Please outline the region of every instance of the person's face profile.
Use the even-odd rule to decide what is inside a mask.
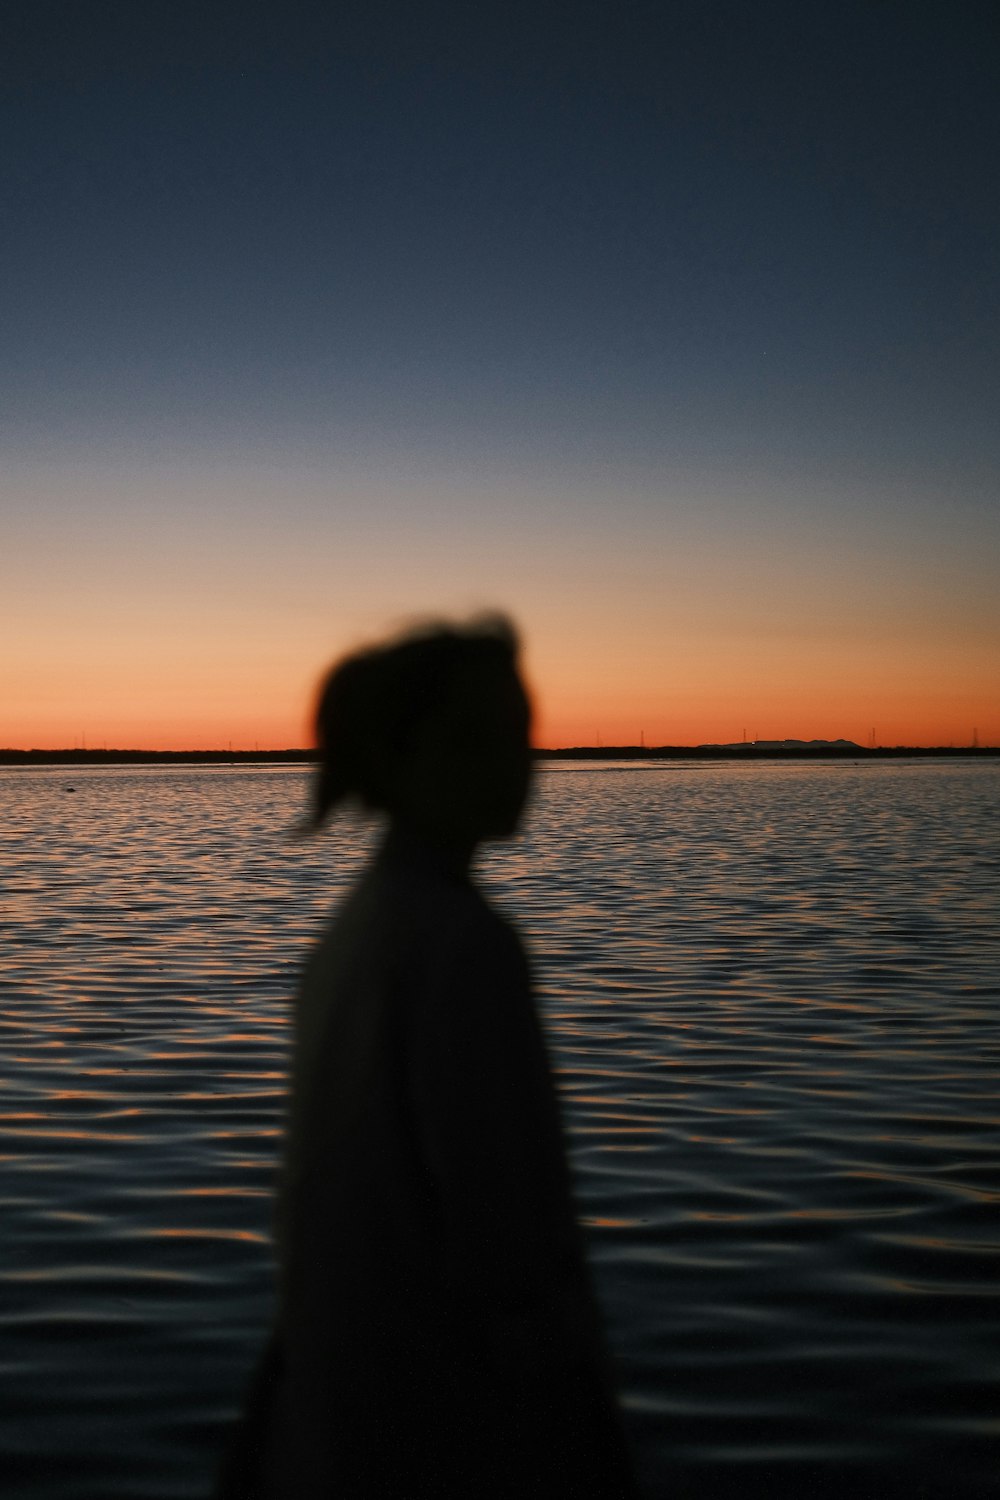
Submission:
[[[508,837],[515,831],[527,797],[531,777],[530,708],[525,690],[515,672],[470,678],[447,707],[426,726],[419,752],[422,807],[414,808],[424,822],[431,822],[443,833],[453,833],[467,841]]]
[[[527,798],[531,775],[530,730],[530,706],[524,688],[516,675],[512,674],[485,703],[480,704],[475,724],[473,765],[481,796],[482,837],[507,837],[515,831]]]

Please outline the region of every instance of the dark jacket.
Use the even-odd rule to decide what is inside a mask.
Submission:
[[[285,1162],[277,1212],[280,1310],[218,1495],[337,1500],[363,1496],[616,1497],[634,1493],[573,1205],[555,1094],[520,943],[462,872],[417,843],[392,834],[312,956],[298,996]]]

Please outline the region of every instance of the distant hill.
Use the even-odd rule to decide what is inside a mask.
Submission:
[[[730,751],[753,750],[832,750],[857,751],[863,748],[855,742],[842,738],[832,740],[820,739],[803,740],[794,738],[787,738],[780,740],[761,740],[734,742],[719,744],[702,744],[698,748],[704,750],[721,750]]]

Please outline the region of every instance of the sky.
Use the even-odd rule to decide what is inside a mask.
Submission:
[[[33,2],[7,12],[0,83],[0,747],[280,748],[308,744],[315,681],[332,659],[417,619],[504,609],[519,625],[541,745],[726,742],[743,738],[840,737],[890,744],[1000,744],[1000,194],[1000,74],[992,3],[733,3],[335,4]]]

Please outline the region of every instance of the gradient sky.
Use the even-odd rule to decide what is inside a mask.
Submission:
[[[331,658],[419,615],[504,607],[522,627],[543,745],[841,736],[890,743],[1000,743],[1000,321],[998,309],[1000,86],[993,3],[539,3],[524,5],[32,3],[6,13],[0,113],[0,423],[0,746],[282,746],[304,744],[315,677]]]

